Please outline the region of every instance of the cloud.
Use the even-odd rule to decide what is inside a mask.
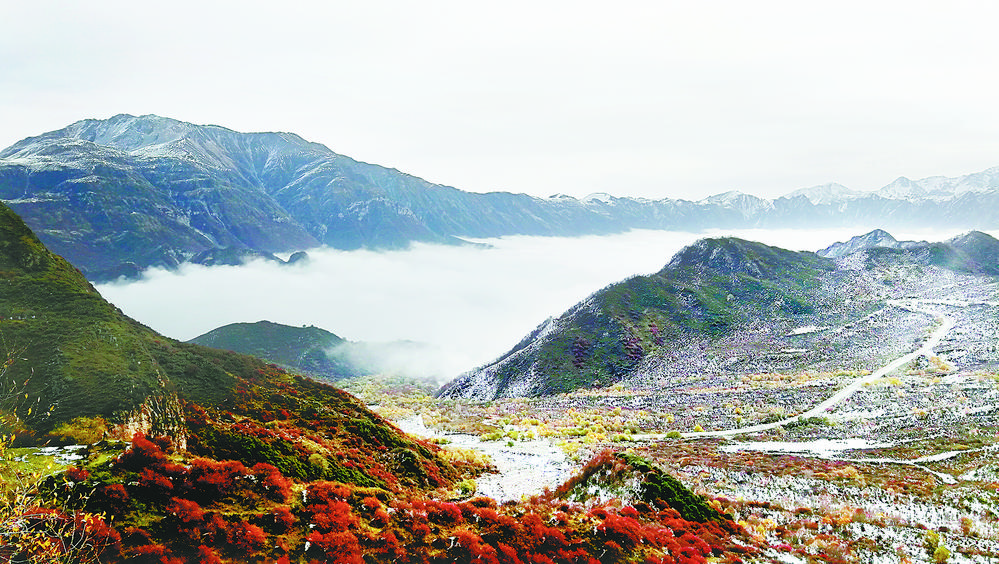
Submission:
[[[408,366],[416,373],[446,379],[497,358],[549,316],[556,316],[595,291],[632,275],[654,273],[663,267],[676,251],[705,234],[659,231],[634,231],[617,235],[573,238],[513,237],[485,240],[491,248],[414,245],[410,250],[385,252],[310,249],[310,260],[288,266],[260,261],[238,266],[185,265],[175,271],[151,269],[140,280],[100,285],[99,292],[129,315],[167,336],[187,340],[228,323],[266,320],[289,325],[316,325],[349,340],[370,342],[413,341],[426,346],[399,347],[391,356],[374,348],[373,355],[397,372]],[[708,236],[733,235],[796,250],[816,250],[870,230],[865,228],[807,231],[781,230],[714,231]],[[897,238],[940,240],[957,233],[893,233]]]

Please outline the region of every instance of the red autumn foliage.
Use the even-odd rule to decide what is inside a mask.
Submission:
[[[450,525],[455,524],[460,524],[464,522],[461,511],[454,503],[429,501],[425,504],[428,518],[433,523]]]
[[[226,534],[228,543],[237,555],[241,556],[247,556],[252,555],[260,551],[266,545],[266,536],[263,530],[258,526],[249,523],[245,521],[240,521],[228,527]]]
[[[90,475],[89,471],[81,467],[77,466],[68,468],[65,472],[65,475],[68,480],[72,482],[79,483],[86,481]]]
[[[176,516],[184,523],[199,522],[203,520],[204,516],[204,512],[196,502],[184,499],[174,497],[166,507],[166,511]]]
[[[275,466],[264,463],[257,463],[251,469],[252,474],[256,477],[259,485],[263,488],[268,499],[281,503],[287,502],[291,494],[291,482],[281,474],[281,473]]]
[[[166,456],[160,446],[147,439],[143,433],[139,432],[134,435],[132,440],[131,447],[120,456],[118,463],[123,468],[137,472],[143,469],[157,465],[166,461]]]
[[[204,545],[198,547],[197,562],[199,564],[222,564],[222,561],[218,554],[211,548]]]
[[[99,486],[90,497],[89,502],[96,510],[111,514],[118,515],[127,509],[129,500],[130,499],[124,485],[120,483],[115,483]]]
[[[355,535],[349,532],[331,532],[323,534],[318,531],[315,531],[308,536],[308,540],[313,546],[309,552],[319,551],[328,561],[346,564],[363,564],[361,548]]]
[[[279,506],[272,509],[270,514],[273,525],[273,529],[276,534],[284,534],[291,530],[292,527],[296,521],[296,519],[287,506]]]
[[[138,483],[139,487],[143,489],[147,496],[152,497],[157,497],[165,495],[173,489],[173,483],[169,478],[157,472],[151,468],[144,468],[140,474]]]
[[[220,500],[231,495],[237,494],[237,482],[248,475],[248,471],[244,465],[237,461],[218,462],[207,458],[196,458],[191,463],[189,474],[189,479],[192,489],[191,495],[195,498],[206,502]]]

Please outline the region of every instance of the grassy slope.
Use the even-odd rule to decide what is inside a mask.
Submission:
[[[508,363],[500,369],[501,389],[531,368],[544,379],[546,393],[559,393],[595,384],[606,385],[633,371],[645,357],[675,340],[694,335],[719,336],[743,323],[758,319],[786,317],[811,312],[811,292],[818,286],[818,276],[832,268],[832,262],[811,253],[799,253],[733,238],[704,240],[680,252],[667,267],[654,275],[634,277],[607,287],[565,313],[558,321],[559,330],[533,352]]]
[[[269,462],[299,478],[325,478],[384,487],[406,485],[436,487],[457,479],[456,469],[439,457],[437,447],[414,441],[366,408],[359,400],[335,388],[289,374],[254,357],[170,340],[137,323],[106,302],[74,267],[47,250],[12,211],[0,205],[0,331],[7,349],[16,353],[16,360],[5,373],[8,383],[28,382],[24,389],[31,401],[18,405],[20,442],[43,440],[52,428],[80,417],[102,417],[112,425],[145,417],[153,429],[190,432],[192,445],[201,453],[239,459],[246,463]]]
[[[248,354],[273,362],[292,370],[323,378],[336,379],[360,375],[362,371],[348,362],[328,355],[327,351],[346,341],[332,333],[316,327],[294,327],[266,321],[253,323],[233,323],[216,329],[192,339],[192,343]]]

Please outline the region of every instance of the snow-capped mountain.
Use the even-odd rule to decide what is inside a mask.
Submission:
[[[829,183],[808,188],[804,188],[796,190],[786,195],[785,198],[793,198],[798,196],[802,196],[808,199],[813,205],[828,205],[854,199],[863,195],[865,193],[850,189],[838,183]]]
[[[581,199],[565,195],[542,198],[506,192],[479,194],[433,183],[391,168],[359,162],[290,133],[240,133],[215,125],[202,126],[156,116],[119,115],[105,120],[89,119],[20,142],[0,152],[0,199],[14,209],[54,252],[64,255],[94,281],[135,273],[149,266],[172,267],[212,249],[236,248],[264,252],[288,252],[319,245],[341,248],[399,248],[415,241],[460,245],[463,237],[484,238],[515,234],[561,236],[613,233],[635,228],[698,231],[711,228],[860,226],[898,228],[939,225],[983,229],[999,228],[999,167],[958,178],[901,179],[877,192],[859,193],[834,184],[796,191],[773,201],[734,191],[696,201],[632,198],[596,193]]]
[[[817,252],[819,256],[835,259],[844,257],[860,251],[878,247],[896,249],[912,248],[924,244],[911,241],[900,242],[887,232],[881,229],[877,229],[863,235],[853,237],[848,242],[837,242],[824,249]]]

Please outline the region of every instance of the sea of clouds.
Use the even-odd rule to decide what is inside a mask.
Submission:
[[[150,269],[139,279],[98,285],[99,292],[127,314],[167,336],[186,341],[225,324],[265,320],[294,326],[315,325],[352,341],[381,342],[404,340],[423,344],[396,348],[390,362],[397,372],[444,381],[502,355],[548,317],[558,315],[597,290],[627,277],[659,271],[678,250],[702,237],[732,235],[789,249],[814,251],[869,231],[869,228],[823,230],[741,230],[701,233],[637,230],[615,235],[571,238],[515,236],[475,241],[488,246],[445,246],[417,244],[403,251],[342,251],[324,248],[308,250],[309,261],[288,265],[256,260],[241,266],[204,266],[187,264],[176,270]],[[960,232],[892,233],[897,239],[944,240]]]

